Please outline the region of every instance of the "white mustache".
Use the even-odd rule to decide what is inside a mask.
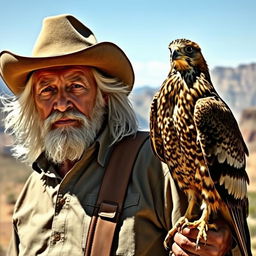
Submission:
[[[56,122],[61,119],[65,118],[72,119],[78,121],[83,125],[87,124],[88,123],[88,119],[85,115],[80,112],[76,110],[68,110],[70,111],[62,112],[56,111],[54,112],[45,120],[44,125],[45,129],[47,130]]]

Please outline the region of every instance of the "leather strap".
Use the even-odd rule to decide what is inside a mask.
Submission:
[[[107,256],[111,255],[111,249],[117,222],[123,208],[123,204],[132,170],[140,148],[145,141],[149,136],[148,132],[139,132],[134,136],[130,136],[124,139],[116,145],[113,151],[109,162],[105,172],[98,196],[97,203],[90,224],[86,243],[85,256]]]

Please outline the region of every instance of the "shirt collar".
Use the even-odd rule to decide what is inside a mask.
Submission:
[[[110,131],[108,125],[107,125],[100,135],[98,137],[96,140],[96,142],[99,146],[98,155],[97,160],[99,164],[103,167],[105,167],[110,154],[112,152],[113,148],[111,144],[113,140],[112,135],[111,137]]]
[[[49,169],[51,165],[50,163],[45,156],[45,154],[43,151],[36,160],[32,164],[32,168],[39,173],[45,172]]]

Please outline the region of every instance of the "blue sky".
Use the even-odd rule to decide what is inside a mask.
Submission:
[[[41,1],[29,0],[0,0],[1,11],[0,34],[0,50],[8,49],[18,54],[29,56],[41,27],[42,19],[47,16],[68,13],[73,14],[91,28],[99,41],[111,41],[120,46],[126,53],[134,66],[136,78],[135,86],[147,85],[159,86],[167,75],[169,64],[169,55],[168,46],[169,42],[177,38],[188,38],[199,43],[210,68],[217,66],[230,66],[235,67],[240,64],[256,62],[256,0],[185,0],[181,1],[163,0],[154,1],[146,0],[72,0],[45,0]]]

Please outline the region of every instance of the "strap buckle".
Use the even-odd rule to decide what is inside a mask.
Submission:
[[[100,205],[98,213],[98,216],[110,219],[114,219],[117,213],[118,208],[118,204],[111,202],[102,202]]]

